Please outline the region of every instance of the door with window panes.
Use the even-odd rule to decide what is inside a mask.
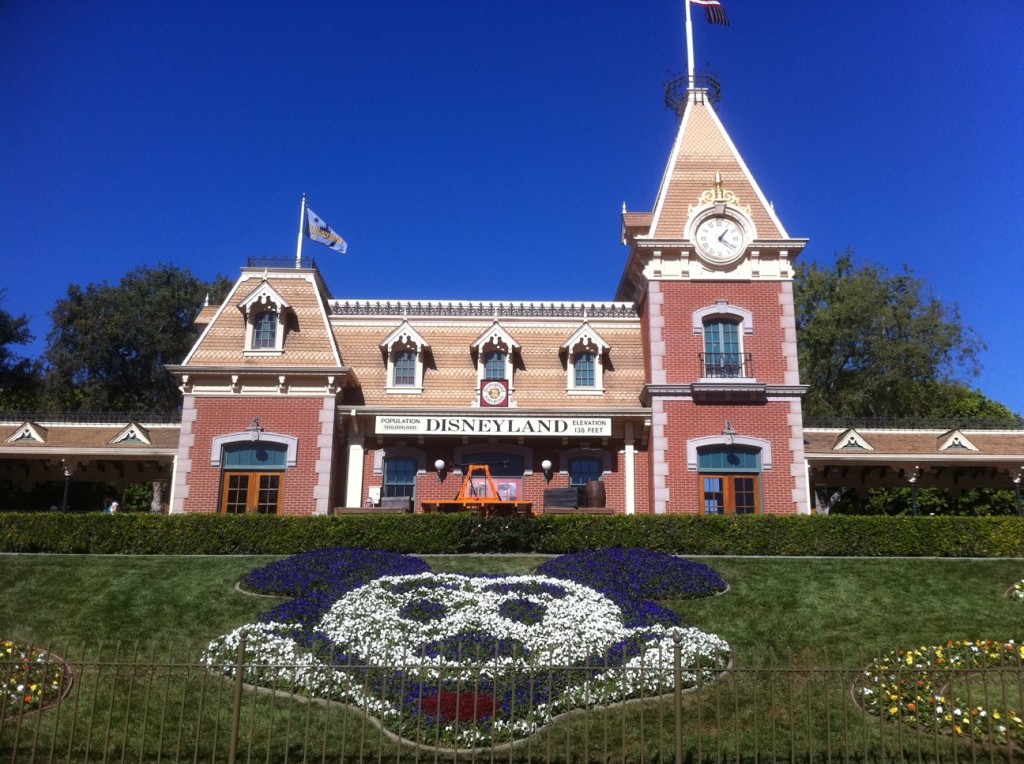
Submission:
[[[222,458],[221,512],[228,514],[280,514],[286,452],[284,445],[247,442],[225,445]]]
[[[701,487],[701,504],[704,514],[757,514],[761,509],[760,450],[731,446],[715,446],[698,452]]]

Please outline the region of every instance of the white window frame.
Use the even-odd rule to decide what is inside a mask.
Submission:
[[[514,355],[520,348],[519,343],[496,321],[471,344],[471,351],[475,351],[477,371],[477,405],[479,405],[479,392],[485,376],[485,367],[484,358],[488,352],[496,351],[505,353],[505,377],[510,395],[515,390],[514,371]]]
[[[566,392],[570,395],[603,395],[605,391],[604,378],[603,374],[606,354],[610,349],[610,345],[585,321],[569,338],[560,348],[567,353],[566,366]],[[594,386],[576,386],[575,363],[576,355],[581,352],[589,352],[595,355]]]
[[[291,305],[265,280],[243,301],[238,306],[245,316],[246,330],[244,356],[283,356],[287,312],[291,312]],[[256,319],[265,312],[272,312],[277,314],[276,333],[273,348],[254,348]]]
[[[430,345],[416,329],[406,320],[382,341],[379,346],[385,351],[386,359],[386,375],[385,394],[419,394],[423,392],[424,370],[424,359]],[[414,351],[416,358],[414,383],[410,385],[395,385],[395,360],[399,352],[409,350]]]

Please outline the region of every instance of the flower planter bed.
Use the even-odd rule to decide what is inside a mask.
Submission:
[[[242,627],[212,642],[203,660],[212,668],[231,676],[241,640],[245,639],[244,680],[250,684],[348,703],[376,718],[389,733],[411,742],[443,748],[467,748],[505,744],[526,738],[559,715],[577,709],[663,694],[672,688],[672,653],[678,637],[682,655],[684,688],[711,681],[730,664],[731,651],[724,639],[681,624],[677,614],[643,598],[652,585],[599,589],[567,577],[535,576],[469,576],[420,572],[386,576],[396,566],[417,567],[417,558],[381,554],[366,560],[355,550],[326,550],[283,560],[252,572],[245,582],[251,588],[296,594],[298,598],[265,613],[260,622]],[[630,550],[613,550],[621,567],[682,562],[668,556],[631,558]],[[676,582],[682,568],[668,569],[664,577],[673,579],[674,592],[683,592]],[[689,587],[694,592],[713,593],[704,582]],[[708,567],[684,568],[707,579]]]
[[[964,693],[951,687],[952,677],[975,671],[986,681],[1015,683],[1019,689],[1021,673],[1024,668],[1024,647],[1011,641],[1004,643],[990,640],[950,641],[944,644],[894,651],[866,667],[853,689],[854,698],[866,711],[893,721],[914,725],[941,733],[969,737],[975,741],[1020,751],[1024,746],[1024,709],[999,707],[1005,692],[991,691],[986,683],[982,692]]]

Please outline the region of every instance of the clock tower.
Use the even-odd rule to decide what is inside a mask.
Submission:
[[[651,212],[622,212],[622,241],[630,250],[616,299],[634,301],[640,309],[645,357],[644,404],[651,408],[650,469],[650,512],[657,513],[749,514],[809,512],[800,400],[806,388],[799,383],[793,291],[793,262],[807,242],[789,235],[747,167],[714,110],[711,89],[691,85],[678,106],[680,126]]]

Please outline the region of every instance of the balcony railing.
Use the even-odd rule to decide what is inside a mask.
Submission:
[[[750,353],[699,353],[703,371],[702,378],[748,378],[753,377],[752,358]]]

